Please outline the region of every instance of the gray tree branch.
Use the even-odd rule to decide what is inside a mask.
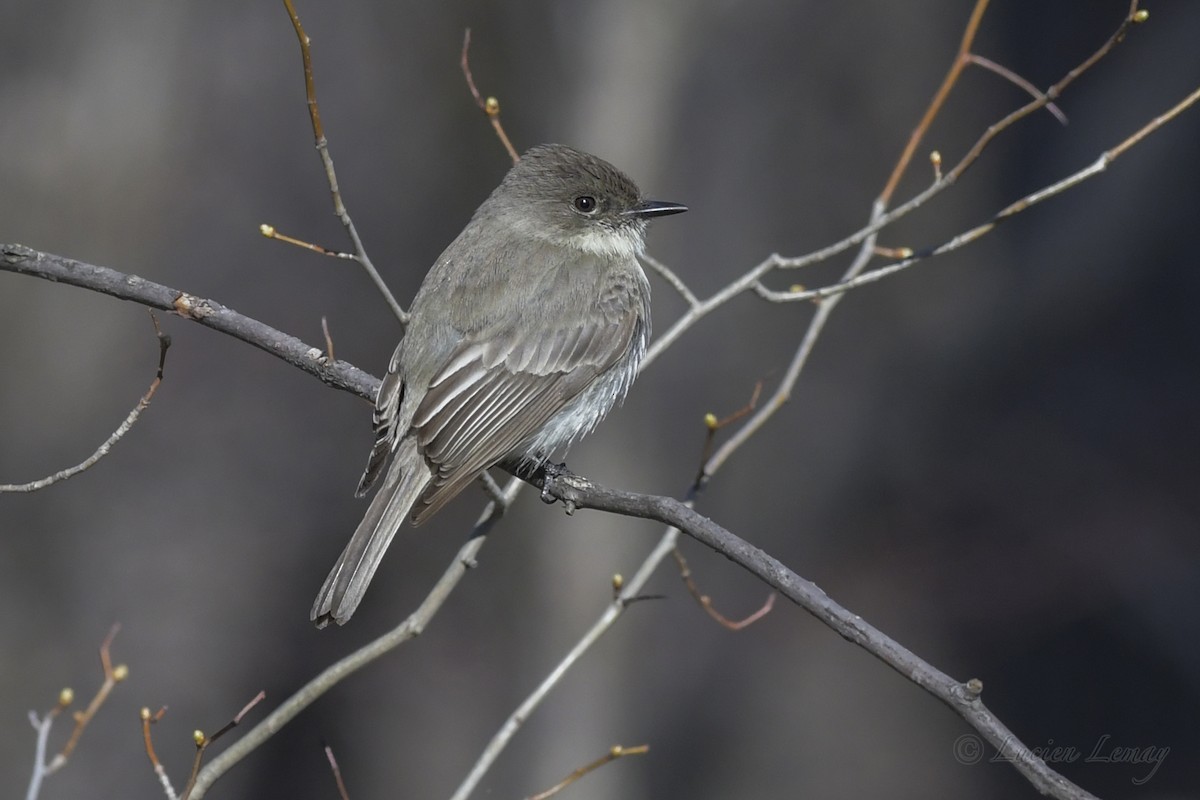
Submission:
[[[565,502],[569,510],[584,508],[659,521],[678,530],[729,558],[851,642],[858,645],[950,707],[1003,754],[1042,793],[1061,798],[1081,799],[1094,797],[1047,766],[983,705],[979,697],[983,685],[975,679],[962,683],[940,671],[833,600],[814,584],[804,579],[776,559],[676,499],[610,489],[565,472],[548,483],[539,475],[530,481],[550,497]],[[76,286],[174,313],[251,344],[311,374],[330,386],[367,397],[373,396],[379,381],[346,362],[329,362],[320,350],[210,299],[199,298],[141,278],[18,245],[0,244],[0,269]],[[203,770],[194,797],[200,797],[216,778],[336,683],[420,630],[440,605],[445,594],[435,591],[427,603],[393,632],[328,668]],[[459,579],[465,560],[459,557],[439,585],[448,591]],[[481,523],[494,520],[486,513]]]

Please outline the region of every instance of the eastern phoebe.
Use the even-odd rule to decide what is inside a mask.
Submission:
[[[374,415],[376,439],[356,494],[366,494],[391,459],[379,490],[316,598],[310,615],[319,627],[344,623],[352,616],[396,531],[407,517],[415,526],[423,523],[485,470],[495,465],[526,475],[590,430],[627,394],[650,338],[649,284],[638,260],[648,219],[688,210],[681,204],[644,200],[632,180],[603,160],[559,144],[533,147],[516,163],[428,273],[413,302],[407,330],[392,357],[377,396]]]

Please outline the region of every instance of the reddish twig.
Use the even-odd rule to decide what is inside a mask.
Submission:
[[[917,126],[913,131],[885,186],[878,199],[881,204],[887,205],[918,146],[944,104],[946,99],[968,62],[967,58],[989,0],[977,0],[961,39],[959,48],[942,83]]]
[[[265,691],[260,690],[231,720],[210,737],[205,735],[201,730],[194,731],[193,736],[196,748],[191,774],[182,794],[179,800],[188,800],[195,787],[205,752],[210,745],[239,724],[247,713],[265,698]]]
[[[305,83],[306,98],[316,147],[325,171],[330,190],[335,214],[341,222],[354,246],[354,254],[350,257],[361,265],[402,325],[407,323],[408,316],[392,294],[369,258],[355,226],[343,202],[327,140],[323,128],[316,96],[311,53],[311,41],[305,32],[291,0],[282,0],[294,28],[301,50]],[[271,226],[259,226],[263,234],[325,254],[346,257],[340,253],[276,234]]]
[[[327,319],[324,315],[321,319],[321,325],[325,341],[327,358],[331,362],[336,360],[334,353],[333,341]]]
[[[757,381],[747,404],[723,418],[719,419],[712,412],[705,414],[704,421],[706,429],[706,436],[700,460],[700,468],[697,474],[696,482],[702,481],[704,474],[704,466],[711,455],[712,449],[717,431],[745,417],[754,411],[763,387],[763,381]]]
[[[514,164],[519,161],[520,157],[507,135],[500,120],[500,105],[498,99],[493,96],[483,97],[476,86],[469,64],[469,50],[471,38],[470,28],[465,28],[464,38],[460,61],[460,65],[469,89],[477,105],[487,117],[500,141],[506,150]]]
[[[988,70],[1000,76],[1022,89],[1035,98],[1043,98],[1042,93],[1031,83],[1019,75],[1000,64],[977,54],[969,53],[965,56],[969,62]],[[1062,125],[1066,126],[1069,122],[1066,116],[1053,102],[1047,102],[1045,106],[1046,110],[1055,116]]]
[[[144,745],[147,756],[168,800],[176,800],[177,795],[164,766],[158,758],[152,743],[151,725],[160,721],[166,713],[166,706],[162,706],[157,712],[152,714],[148,707],[143,707],[140,712]]]
[[[324,751],[326,756],[336,783],[340,800],[349,800],[349,796],[338,764],[331,747],[325,744]]]
[[[74,699],[74,691],[66,687],[60,692],[57,704],[40,719],[31,711],[29,715],[31,723],[38,733],[34,768],[27,793],[27,798],[36,798],[45,777],[61,769],[67,762],[77,745],[83,732],[107,699],[114,687],[128,677],[128,667],[123,664],[113,666],[111,658],[111,645],[120,628],[119,624],[114,624],[100,646],[99,653],[104,678],[100,687],[85,709],[74,714],[74,727],[63,749],[47,762],[45,757],[50,730],[53,722],[61,712],[70,706]]]
[[[773,592],[769,594],[763,605],[757,610],[748,616],[740,620],[730,620],[715,609],[709,596],[702,593],[693,579],[689,565],[677,546],[672,552],[680,571],[680,575],[692,596],[711,618],[724,627],[732,631],[741,630],[755,623],[771,611],[777,595]]]

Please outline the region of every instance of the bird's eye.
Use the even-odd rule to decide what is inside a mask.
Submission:
[[[576,197],[573,204],[576,210],[585,214],[590,214],[596,211],[598,205],[596,199],[591,196],[584,195]]]

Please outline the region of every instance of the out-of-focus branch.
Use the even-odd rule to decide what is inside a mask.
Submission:
[[[782,303],[804,301],[822,300],[877,281],[909,268],[921,261],[956,250],[973,242],[992,231],[1001,223],[1104,172],[1118,158],[1139,142],[1200,100],[1200,88],[1197,88],[1170,109],[1152,120],[1116,145],[1103,153],[1091,164],[1006,206],[986,222],[959,234],[939,245],[921,250],[902,260],[837,283],[811,290],[791,291],[773,291],[758,283],[754,287],[757,294],[768,301]]]
[[[328,667],[310,681],[201,770],[197,776],[190,796],[192,800],[200,800],[215,781],[326,692],[359,669],[421,633],[440,609],[445,601],[470,568],[475,565],[475,558],[484,545],[487,535],[507,508],[502,504],[494,502],[488,504],[468,539],[460,549],[449,566],[418,608],[397,627]],[[505,496],[511,502],[521,484],[514,477],[505,488]]]
[[[335,780],[340,800],[349,800],[349,795],[343,779],[341,771],[332,749],[329,745],[325,745],[324,750],[325,754]]]
[[[166,354],[171,342],[170,337],[162,332],[157,319],[151,311],[151,317],[159,344],[159,356],[157,372],[149,388],[123,422],[92,455],[79,464],[34,481],[23,484],[0,484],[0,493],[9,492],[30,492],[40,490],[60,481],[68,479],[88,469],[109,453],[114,444],[124,436],[138,420],[142,412],[148,407],[162,380]]]
[[[1110,53],[1124,38],[1129,28],[1146,20],[1148,15],[1138,8],[1138,0],[1132,0],[1128,12],[1112,35],[1094,52],[1043,93],[989,126],[960,160],[944,174],[938,169],[938,177],[929,187],[884,214],[891,195],[911,160],[912,154],[943,104],[946,95],[957,80],[974,36],[987,0],[979,0],[964,32],[959,54],[893,170],[867,225],[839,241],[803,256],[793,257],[772,254],[705,300],[690,305],[689,310],[652,343],[642,363],[643,370],[652,363],[685,332],[707,315],[744,291],[754,290],[763,295],[762,278],[774,270],[797,269],[823,262],[861,244],[882,229],[915,210],[954,184],[978,159],[994,139],[1017,122],[1039,110],[1060,96],[1070,84]],[[842,282],[807,293],[796,293],[789,299],[821,299],[886,276],[898,270],[891,264],[879,276],[843,276]]]
[[[959,48],[944,79],[917,126],[913,131],[884,188],[879,197],[879,202],[884,206],[888,205],[893,194],[926,132],[941,109],[952,88],[968,63],[967,58],[989,0],[977,0],[961,39]]]
[[[74,701],[74,693],[69,687],[61,690],[57,704],[39,719],[34,711],[29,712],[30,721],[37,733],[34,767],[25,800],[37,800],[44,778],[64,767],[77,745],[83,732],[117,685],[128,677],[128,667],[124,664],[113,665],[111,657],[111,645],[121,626],[115,624],[100,646],[99,653],[103,676],[101,685],[85,709],[75,713],[73,730],[61,751],[47,762],[46,757],[48,739],[54,719]]]
[[[620,745],[614,745],[605,755],[575,770],[561,781],[548,789],[531,796],[526,800],[547,800],[581,778],[593,771],[620,758],[632,755],[645,755],[649,750],[649,745],[641,745],[633,747],[624,747]]]
[[[265,699],[265,691],[260,690],[231,720],[210,737],[199,730],[194,731],[193,736],[196,747],[191,773],[180,800],[188,800],[192,799],[203,759],[207,748],[231,730],[239,725],[247,713]]]
[[[508,717],[490,741],[465,778],[452,796],[451,800],[465,800],[477,786],[499,755],[519,730],[524,722],[567,672],[615,622],[635,598],[660,564],[675,548],[678,532],[672,529],[667,531],[630,580],[624,582],[616,597],[607,605],[598,619],[535,689]]]

